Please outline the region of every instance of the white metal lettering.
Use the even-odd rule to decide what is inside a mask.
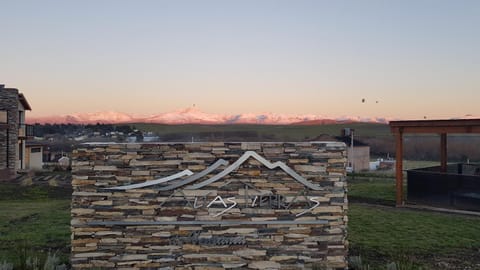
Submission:
[[[315,205],[304,211],[296,215],[298,217],[302,215],[312,211],[313,209],[317,208],[320,204],[319,200],[318,202],[318,197],[312,197],[308,199],[316,204]]]
[[[216,198],[210,202],[207,206],[207,208],[211,208],[209,207],[213,204],[220,204],[220,203],[224,205],[224,207],[227,207],[227,205],[221,196],[216,196],[218,197],[214,197]]]
[[[233,208],[237,205],[237,202],[235,201],[235,197],[230,197],[226,199],[229,202],[234,203],[231,206],[224,210],[220,212],[213,216],[216,217],[222,215]]]

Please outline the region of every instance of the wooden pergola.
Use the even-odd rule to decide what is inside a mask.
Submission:
[[[390,124],[391,132],[395,135],[396,149],[396,205],[401,207],[404,203],[403,192],[403,134],[439,134],[440,138],[440,155],[441,171],[446,173],[447,167],[447,134],[464,134],[475,133],[480,134],[480,119],[462,119],[460,120],[420,120],[398,121],[391,121]]]

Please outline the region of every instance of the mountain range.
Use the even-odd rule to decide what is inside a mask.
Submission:
[[[235,115],[208,113],[202,111],[196,107],[190,107],[185,109],[175,110],[175,111],[146,116],[142,116],[110,111],[104,112],[71,114],[55,116],[39,117],[27,117],[27,123],[31,124],[38,123],[43,124],[48,123],[65,124],[69,123],[74,124],[94,124],[98,123],[107,124],[134,123],[182,124],[250,124],[283,125],[295,124],[304,125],[313,125],[334,123],[357,122],[388,123],[389,119],[381,118],[373,118],[351,117],[347,116],[335,118],[326,116],[309,114],[305,115],[296,115],[269,113],[256,114],[252,113],[234,114]]]

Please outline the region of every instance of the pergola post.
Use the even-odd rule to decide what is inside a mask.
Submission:
[[[447,134],[445,133],[441,133],[440,135],[441,137],[440,144],[440,148],[441,166],[441,172],[447,172]]]
[[[403,204],[403,133],[402,129],[398,129],[398,133],[395,133],[396,137],[396,206],[402,206]]]

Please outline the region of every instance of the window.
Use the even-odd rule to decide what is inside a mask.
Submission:
[[[19,115],[18,121],[19,125],[24,125],[25,121],[25,116],[24,111],[19,111],[18,117]]]
[[[31,153],[37,153],[41,152],[41,147],[32,147],[31,149]]]
[[[0,123],[7,123],[8,121],[7,115],[7,111],[0,111]]]

